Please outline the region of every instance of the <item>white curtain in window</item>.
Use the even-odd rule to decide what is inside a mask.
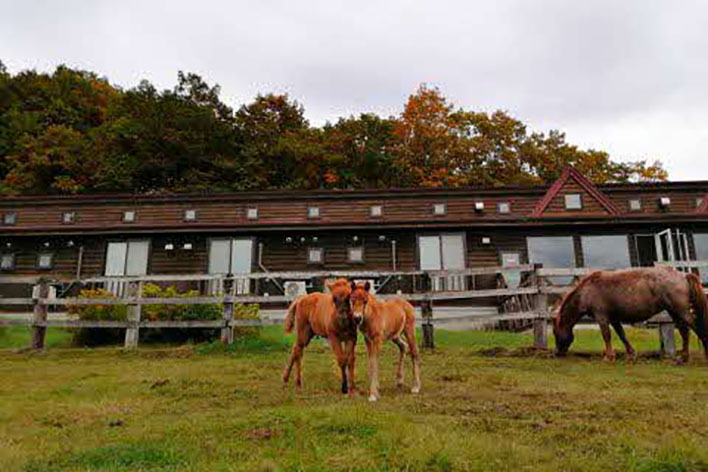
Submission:
[[[222,240],[211,240],[209,256],[209,269],[208,267],[209,274],[225,274],[229,273],[230,265],[230,261],[231,239],[224,239]]]
[[[441,270],[440,240],[439,236],[420,236],[418,240],[419,242],[419,261],[421,270]]]
[[[127,276],[135,276],[146,275],[148,263],[149,243],[148,241],[145,240],[141,241],[128,241],[128,251],[125,272]]]
[[[462,234],[450,234],[441,236],[442,246],[442,267],[447,270],[460,270],[465,268],[464,240]]]
[[[231,262],[231,270],[233,274],[246,274],[251,273],[252,266],[253,244],[253,240],[249,238],[250,239],[241,238],[243,239],[232,239]]]
[[[125,275],[125,264],[128,246],[127,242],[109,242],[106,256],[105,275],[108,276],[121,276]]]

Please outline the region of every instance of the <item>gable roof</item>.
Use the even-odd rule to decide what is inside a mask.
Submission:
[[[559,177],[548,190],[544,196],[538,203],[531,213],[531,217],[541,217],[548,206],[568,181],[570,178],[583,188],[582,189],[596,200],[605,210],[612,215],[620,215],[619,211],[607,197],[600,191],[583,175],[572,167],[568,165]]]

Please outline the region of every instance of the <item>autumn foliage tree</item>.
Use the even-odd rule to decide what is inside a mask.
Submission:
[[[562,131],[529,132],[525,124],[502,111],[487,113],[459,109],[434,88],[422,86],[410,96],[400,116],[384,117],[368,113],[316,127],[308,124],[303,106],[286,95],[262,94],[234,111],[220,100],[220,87],[208,85],[199,75],[179,72],[175,88],[161,91],[145,80],[132,89],[121,89],[94,73],[60,66],[51,74],[26,71],[11,75],[0,61],[0,192],[7,194],[65,194],[103,192],[224,191],[270,189],[361,188],[532,185],[553,181],[567,165],[573,165],[596,183],[661,180],[668,177],[660,162],[615,162],[605,151],[581,149],[567,142]]]

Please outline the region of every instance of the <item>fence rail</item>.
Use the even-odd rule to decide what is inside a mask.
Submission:
[[[257,326],[280,323],[280,320],[268,319],[254,320],[234,319],[234,305],[244,303],[275,304],[289,303],[294,297],[284,295],[252,294],[239,294],[236,289],[239,281],[286,280],[306,280],[338,278],[383,280],[382,288],[393,278],[412,278],[413,291],[409,293],[377,294],[381,298],[401,297],[420,304],[422,314],[424,346],[433,347],[433,323],[463,321],[478,323],[491,323],[504,321],[532,323],[534,330],[534,345],[543,348],[547,347],[547,326],[550,315],[549,296],[561,295],[571,289],[577,281],[595,270],[591,268],[544,268],[538,264],[510,267],[483,267],[460,270],[438,271],[352,271],[270,272],[229,275],[154,275],[123,277],[95,277],[78,280],[49,279],[35,276],[0,276],[0,284],[21,284],[33,286],[33,297],[0,298],[0,305],[31,306],[33,311],[32,319],[0,319],[0,326],[20,325],[33,327],[32,347],[39,349],[44,347],[46,327],[83,328],[126,328],[125,347],[137,348],[139,330],[155,328],[197,328],[220,329],[222,343],[233,343],[234,328],[244,326]],[[142,307],[154,305],[197,305],[217,304],[222,307],[221,319],[181,321],[150,321],[141,319]],[[128,307],[127,320],[106,320],[98,321],[69,319],[47,320],[48,307],[88,306],[86,305],[123,305]],[[208,282],[210,287],[217,287],[216,293],[194,297],[159,298],[143,296],[143,284],[157,282]],[[467,315],[438,318],[433,317],[434,303],[454,302],[492,298],[502,311],[495,314]],[[81,287],[101,285],[124,287],[116,298],[49,297],[51,283],[71,284]],[[463,283],[460,290],[435,290],[432,279],[453,277],[471,278],[472,284]],[[666,315],[658,315],[651,320],[661,326],[662,346],[673,347],[673,330],[666,327],[671,321]],[[657,265],[668,265],[685,270],[708,269],[708,261],[676,261]],[[476,288],[475,278],[481,276],[496,277],[497,288]],[[517,286],[511,286],[505,279],[510,272],[520,276]],[[552,278],[570,278],[570,285],[553,285]],[[419,284],[422,290],[415,291]]]

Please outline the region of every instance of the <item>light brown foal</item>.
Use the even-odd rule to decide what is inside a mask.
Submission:
[[[367,349],[369,375],[370,379],[370,392],[369,401],[375,401],[379,398],[378,357],[383,342],[390,340],[399,348],[399,355],[396,374],[397,387],[402,387],[404,383],[403,363],[405,355],[407,342],[413,365],[413,385],[410,391],[415,394],[419,393],[421,387],[420,376],[420,357],[415,337],[415,311],[413,306],[405,300],[398,298],[387,301],[378,300],[370,291],[370,286],[369,282],[356,284],[352,282],[352,291],[350,295],[350,303],[355,323],[359,324],[360,330],[364,335]],[[402,336],[406,339],[404,343]]]
[[[313,293],[301,296],[291,303],[288,309],[285,321],[285,332],[289,333],[296,329],[296,338],[290,355],[283,373],[284,386],[288,381],[293,367],[295,367],[296,385],[299,389],[302,385],[302,359],[304,350],[314,336],[321,336],[328,339],[331,347],[341,371],[341,392],[353,395],[355,372],[355,351],[357,336],[357,327],[354,323],[348,299],[351,289],[347,280],[341,279],[327,284],[331,294]]]

